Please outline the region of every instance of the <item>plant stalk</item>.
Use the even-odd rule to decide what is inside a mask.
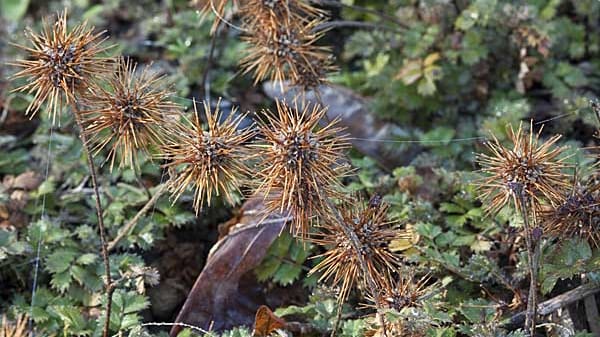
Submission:
[[[525,235],[528,257],[528,267],[530,275],[530,282],[526,312],[525,327],[531,337],[535,336],[537,308],[537,283],[539,262],[540,240],[535,238],[534,239],[533,230],[529,221],[528,207],[521,187],[514,192],[516,195],[518,202],[518,207],[521,213],[523,219],[525,230]]]
[[[105,287],[107,296],[107,300],[105,310],[106,319],[104,323],[103,332],[103,337],[109,337],[110,320],[112,305],[112,297],[114,290],[114,285],[112,281],[109,257],[109,253],[107,248],[106,231],[103,219],[103,209],[101,203],[99,190],[97,180],[96,170],[92,155],[90,150],[88,141],[81,118],[79,105],[76,101],[74,104],[74,113],[75,119],[80,131],[80,137],[86,157],[87,163],[91,178],[95,199],[95,206],[97,215],[100,239],[101,241],[101,251],[105,272]]]
[[[121,229],[113,240],[108,243],[107,247],[108,251],[112,251],[117,245],[135,226],[140,218],[155,204],[159,197],[163,195],[166,190],[166,184],[161,184],[152,196],[147,202],[129,222],[124,226]]]

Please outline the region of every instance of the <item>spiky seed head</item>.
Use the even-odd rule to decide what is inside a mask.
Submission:
[[[556,135],[545,141],[540,140],[541,129],[534,135],[533,128],[533,122],[530,122],[530,132],[525,131],[521,123],[516,131],[510,126],[508,134],[511,143],[509,147],[502,145],[495,136],[491,134],[492,140],[485,144],[491,154],[477,154],[477,161],[486,177],[477,182],[480,196],[484,203],[484,208],[487,213],[494,214],[510,203],[520,209],[520,203],[517,198],[523,197],[532,207],[532,211],[538,210],[541,205],[547,202],[553,205],[559,203],[567,186],[568,176],[562,171],[567,167],[564,154],[565,148],[554,146],[562,136]]]
[[[563,201],[555,207],[547,207],[542,210],[541,215],[541,221],[544,231],[561,239],[576,237],[587,239],[590,243],[596,247],[600,247],[600,184],[595,181],[590,181],[586,183],[582,183],[574,178],[571,189],[564,197]]]
[[[417,307],[422,305],[421,301],[425,295],[429,292],[427,285],[430,279],[429,275],[420,278],[416,278],[413,271],[409,271],[406,273],[400,273],[396,279],[389,275],[382,279],[383,282],[379,285],[378,294],[368,294],[364,297],[370,302],[367,307],[376,308],[375,303],[375,296],[378,296],[379,302],[386,308],[395,310],[399,312],[404,308],[409,307]]]
[[[94,27],[88,27],[85,21],[69,30],[67,26],[67,10],[57,15],[57,19],[51,26],[44,20],[41,35],[29,29],[25,33],[32,46],[15,45],[29,54],[27,58],[10,64],[23,68],[11,77],[15,79],[20,78],[28,78],[28,83],[13,90],[16,91],[31,93],[34,96],[25,113],[32,117],[40,110],[43,105],[47,103],[49,113],[52,117],[53,125],[59,117],[64,105],[74,103],[78,95],[86,90],[94,78],[106,74],[111,59],[98,56],[109,47],[102,47],[103,33],[94,33]]]
[[[343,197],[339,191],[340,184],[339,178],[347,174],[348,170],[345,160],[345,151],[349,146],[347,138],[342,134],[343,130],[336,125],[338,121],[334,120],[322,127],[318,126],[326,113],[326,109],[317,104],[313,105],[304,104],[300,109],[297,102],[293,107],[282,101],[276,101],[277,111],[273,116],[270,111],[266,111],[266,122],[260,122],[259,127],[262,138],[260,143],[256,146],[259,151],[257,194],[265,197],[266,212],[289,212],[292,217],[292,232],[304,238],[307,234],[314,215],[320,210],[326,207],[324,203],[325,198]]]
[[[265,30],[269,29],[272,30],[282,26],[291,26],[304,23],[316,18],[325,16],[327,12],[311,5],[309,2],[301,0],[245,0],[241,6],[240,11],[244,21],[244,26],[252,30],[260,29]]]
[[[190,119],[184,117],[184,121],[174,126],[174,136],[162,146],[161,157],[168,161],[165,166],[169,168],[170,177],[167,183],[168,188],[174,196],[175,202],[188,187],[194,188],[194,195],[193,206],[197,215],[205,204],[210,205],[213,195],[222,196],[231,204],[235,203],[234,193],[240,193],[240,187],[247,177],[249,170],[245,162],[249,158],[248,143],[255,133],[250,126],[246,128],[240,128],[241,122],[246,118],[246,114],[237,114],[235,108],[225,117],[219,108],[220,100],[213,112],[208,102],[203,102],[203,107],[206,123],[202,123],[197,111],[196,102],[194,102],[194,116]]]
[[[339,301],[343,302],[348,298],[350,291],[357,283],[366,288],[366,278],[370,277],[379,285],[385,283],[386,276],[397,271],[401,263],[401,256],[390,249],[389,244],[396,236],[396,231],[392,228],[393,222],[387,217],[388,205],[384,203],[378,203],[366,205],[361,199],[343,203],[339,210],[343,223],[341,225],[333,215],[321,221],[319,228],[319,232],[309,239],[313,242],[326,248],[326,252],[317,256],[324,259],[310,271],[311,274],[317,272],[321,273],[320,281],[330,281],[333,286],[340,286]],[[364,259],[369,275],[364,275],[360,262],[359,255]],[[348,228],[352,232],[351,238],[341,226]],[[352,241],[357,239],[358,251]]]
[[[86,105],[90,108],[82,113],[84,117],[85,131],[89,136],[90,143],[94,144],[91,151],[96,154],[106,148],[110,148],[106,160],[109,164],[112,171],[116,160],[119,167],[129,166],[136,169],[138,152],[143,152],[149,155],[150,148],[158,146],[164,142],[166,133],[159,129],[176,113],[178,106],[169,99],[172,94],[169,88],[164,86],[164,77],[152,72],[148,66],[138,72],[137,64],[128,59],[120,58],[113,74],[108,80],[106,84],[96,84],[91,87],[89,94],[85,96]]]
[[[316,19],[301,26],[280,26],[272,30],[266,30],[258,29],[251,32],[243,38],[250,45],[247,55],[240,61],[244,73],[253,73],[255,84],[267,79],[279,82],[286,80],[297,81],[300,75],[308,72],[315,78],[321,78],[320,69],[315,67],[320,66],[319,60],[327,60],[330,54],[329,48],[316,45],[316,41],[322,36],[322,32],[315,33],[315,28],[322,22]]]
[[[327,83],[327,75],[337,70],[337,68],[333,62],[334,59],[332,53],[327,58],[321,58],[323,57],[308,59],[306,63],[302,63],[298,64],[298,70],[297,75],[290,80],[290,86],[300,89],[300,92],[307,92],[311,90],[315,90],[316,94],[319,94],[318,89],[320,85]]]

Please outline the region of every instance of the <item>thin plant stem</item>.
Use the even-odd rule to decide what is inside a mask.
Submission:
[[[148,201],[128,223],[122,228],[114,239],[108,243],[107,247],[108,251],[112,251],[117,245],[119,241],[123,239],[135,226],[139,220],[156,202],[161,195],[163,195],[166,190],[166,185],[162,183],[154,194]]]
[[[366,262],[361,252],[360,242],[355,232],[351,229],[348,226],[344,221],[337,207],[332,202],[329,198],[325,198],[326,206],[330,210],[346,236],[349,240],[355,251],[362,271],[368,287],[373,296],[382,328],[384,337],[387,337],[387,332],[385,322],[384,315],[378,294],[376,284],[367,267]]]
[[[335,337],[337,333],[338,327],[339,329],[339,324],[341,320],[343,303],[342,301],[338,301],[336,317],[334,323],[330,337]]]
[[[211,39],[209,50],[209,54],[206,62],[205,63],[205,68],[203,72],[202,81],[202,88],[204,92],[204,97],[210,106],[210,83],[209,78],[210,74],[209,73],[212,67],[213,60],[214,56],[214,52],[216,48],[217,35],[219,34],[219,28],[221,24],[221,20],[216,24],[215,31]]]
[[[516,187],[514,192],[518,203],[518,208],[523,219],[525,230],[525,235],[528,257],[528,267],[530,275],[530,285],[529,289],[526,313],[525,326],[531,337],[535,337],[537,303],[537,279],[539,247],[539,240],[536,240],[533,236],[533,229],[529,221],[529,216],[528,207],[522,187]]]
[[[312,0],[311,2],[327,6],[331,6],[351,9],[357,11],[361,12],[375,15],[379,17],[384,20],[388,21],[401,27],[405,29],[409,29],[410,27],[401,21],[397,18],[393,16],[370,8],[354,5],[346,4],[340,1],[332,0]]]
[[[88,167],[90,174],[95,197],[95,205],[98,221],[99,232],[101,243],[101,251],[105,272],[105,286],[107,298],[105,309],[106,321],[105,319],[103,330],[103,337],[108,337],[109,335],[111,310],[112,308],[112,295],[114,291],[114,285],[112,281],[109,257],[109,253],[107,247],[106,232],[103,219],[103,209],[101,203],[99,190],[97,180],[96,170],[92,155],[90,150],[88,141],[81,118],[79,105],[76,101],[73,105],[75,119],[80,131],[80,137],[86,157]]]

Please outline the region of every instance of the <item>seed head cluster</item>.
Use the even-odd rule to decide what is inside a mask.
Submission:
[[[597,182],[591,181],[583,184],[575,179],[571,190],[556,207],[548,207],[541,212],[541,217],[544,231],[557,237],[562,238],[580,237],[587,240],[596,247],[600,247],[600,186]]]
[[[318,256],[324,259],[312,269],[310,273],[321,272],[320,281],[330,281],[333,286],[340,286],[339,300],[343,302],[348,298],[351,289],[358,283],[366,287],[366,277],[372,277],[378,285],[385,284],[387,276],[397,271],[401,263],[400,255],[390,250],[389,244],[396,236],[396,232],[387,216],[388,206],[380,202],[366,204],[359,202],[347,202],[340,209],[342,224],[336,219],[329,217],[321,222],[319,232],[311,239],[316,243],[327,248],[326,252]],[[361,266],[359,255],[363,257],[369,275],[365,275]],[[343,230],[341,226],[348,228],[350,232]]]
[[[339,196],[339,179],[348,172],[344,160],[344,152],[349,145],[340,128],[336,126],[337,119],[322,127],[317,126],[326,113],[326,109],[318,105],[290,106],[286,103],[278,101],[275,115],[266,110],[266,122],[258,123],[262,141],[256,146],[261,152],[258,165],[259,184],[256,191],[258,195],[264,195],[267,211],[289,212],[293,219],[293,233],[305,238],[313,217],[319,210],[324,208],[324,199]]]
[[[167,122],[169,115],[176,113],[177,105],[170,100],[171,91],[163,87],[162,76],[154,73],[147,67],[138,72],[137,65],[129,59],[119,58],[114,74],[106,83],[93,85],[90,89],[90,93],[85,98],[86,105],[91,108],[83,112],[86,127],[85,131],[89,136],[93,151],[96,154],[108,147],[110,148],[106,159],[112,170],[116,160],[119,167],[129,166],[136,167],[138,151],[149,153],[149,149],[161,145],[165,140],[165,134],[160,127]]]
[[[410,270],[406,273],[402,273],[395,279],[391,276],[383,278],[379,290],[378,294],[375,295],[379,297],[380,303],[383,303],[384,307],[400,312],[403,308],[420,306],[422,297],[431,290],[426,286],[430,279],[429,275],[421,278],[416,278],[413,271]],[[371,302],[369,306],[373,307],[375,302],[374,295],[368,294],[365,298]]]
[[[553,205],[560,202],[567,185],[567,177],[563,170],[566,166],[564,161],[566,158],[561,156],[565,149],[554,145],[562,136],[556,135],[545,141],[540,140],[541,129],[535,136],[533,131],[528,132],[524,130],[521,123],[516,131],[511,127],[507,130],[511,146],[506,147],[500,143],[496,137],[492,135],[493,140],[485,144],[490,154],[478,154],[477,160],[481,167],[481,171],[487,176],[478,182],[485,210],[489,213],[496,213],[505,206],[513,202],[515,207],[520,207],[518,200],[521,196],[536,210],[546,201]]]
[[[103,33],[93,33],[93,27],[88,27],[85,22],[69,30],[67,26],[67,10],[57,15],[56,23],[50,25],[44,20],[41,35],[28,29],[26,35],[32,46],[31,47],[19,45],[16,46],[29,54],[27,59],[19,60],[12,64],[23,69],[13,75],[13,79],[28,78],[27,83],[14,90],[26,92],[34,96],[25,113],[33,117],[45,103],[52,118],[53,125],[60,118],[60,114],[65,104],[71,104],[75,102],[75,96],[86,90],[92,80],[107,73],[110,63],[110,59],[98,56],[108,48],[101,45],[104,40]]]
[[[167,183],[168,189],[173,193],[175,202],[188,187],[194,188],[193,206],[197,214],[206,203],[210,206],[213,195],[222,196],[231,204],[235,203],[234,193],[241,193],[240,188],[249,172],[246,161],[249,154],[247,145],[254,133],[251,128],[241,128],[240,123],[245,119],[245,114],[237,114],[235,108],[225,117],[218,105],[214,110],[204,101],[203,106],[206,123],[202,123],[194,102],[194,115],[191,120],[184,117],[184,122],[175,124],[173,137],[167,140],[161,151],[161,157],[167,161],[165,167],[169,168],[170,178]]]
[[[302,0],[249,0],[242,5],[241,11],[246,34],[243,39],[250,45],[247,55],[240,61],[245,73],[252,73],[256,84],[266,79],[282,82],[287,79],[292,86],[297,86],[305,90],[317,88],[325,79],[326,73],[333,70],[331,54],[328,47],[317,45],[317,41],[322,37],[323,33],[319,27],[324,21],[325,12]]]

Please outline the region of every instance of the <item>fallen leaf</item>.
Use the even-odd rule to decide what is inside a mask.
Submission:
[[[268,336],[276,330],[279,329],[284,329],[286,326],[286,322],[282,319],[278,317],[271,311],[269,307],[263,305],[259,307],[256,313],[254,327],[253,336],[265,337]]]
[[[242,215],[236,225],[229,227],[229,232],[213,246],[207,258],[206,265],[198,277],[175,321],[177,323],[185,323],[209,330],[220,331],[242,325],[251,326],[254,322],[256,310],[266,301],[263,288],[258,284],[252,270],[261,263],[271,245],[285,227],[286,221],[278,214],[271,214],[265,220],[262,211],[264,207],[261,198],[253,198],[245,202],[242,207]],[[181,331],[181,326],[175,326],[171,329],[170,336],[175,337]]]

